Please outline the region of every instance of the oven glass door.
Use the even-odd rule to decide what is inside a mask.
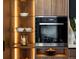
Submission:
[[[42,43],[56,43],[57,41],[58,34],[57,29],[57,25],[40,25],[40,30],[41,34],[40,32],[40,38]]]
[[[64,23],[40,23],[39,34],[40,32],[40,43],[66,43],[67,41],[67,31],[66,27]]]

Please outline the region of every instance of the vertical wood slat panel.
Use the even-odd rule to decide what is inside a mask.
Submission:
[[[9,30],[10,24],[10,15],[9,17],[10,13],[9,10],[10,12],[10,5],[9,7],[10,1],[8,0],[3,0],[3,39],[5,42],[5,51],[3,51],[3,59],[10,59],[10,47],[9,49],[10,43],[10,28]],[[2,20],[2,19],[1,18],[1,20]]]
[[[36,14],[36,16],[67,16],[68,12],[68,0],[35,0],[36,2],[35,10]]]
[[[42,8],[43,4],[43,0],[35,0],[35,14],[36,16],[41,15],[43,15],[43,10],[42,12],[43,6]]]
[[[52,0],[52,15],[55,16],[53,15],[58,16],[67,16],[68,12],[68,0]]]
[[[35,0],[35,5],[36,3],[35,8],[35,15],[38,16],[51,16],[51,0]]]

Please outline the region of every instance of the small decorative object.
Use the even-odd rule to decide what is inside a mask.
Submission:
[[[37,54],[42,54],[42,50],[38,48],[37,50],[36,48]]]
[[[54,48],[50,48],[45,51],[47,53],[45,54],[51,56],[56,54],[56,50]]]
[[[22,35],[21,38],[21,45],[25,46],[26,45],[28,44],[28,36],[24,35]]]
[[[25,28],[26,32],[31,32],[32,30],[32,28]]]
[[[22,12],[24,13],[20,13],[20,16],[24,17],[28,16],[29,13]]]
[[[30,28],[22,28],[20,27],[15,29],[19,32],[32,32],[32,28],[28,27]]]
[[[17,28],[17,31],[21,33],[21,42],[20,40],[21,44],[22,46],[23,44],[23,46],[28,44],[28,37],[26,33],[28,32],[32,32],[32,28],[23,28],[19,27],[21,28]]]
[[[23,32],[24,28],[20,28],[22,27],[18,28],[17,29],[18,32]]]

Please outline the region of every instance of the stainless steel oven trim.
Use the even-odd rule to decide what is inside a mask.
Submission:
[[[64,23],[39,23],[39,25],[64,25]]]
[[[55,18],[59,16],[34,16],[37,17],[43,17],[47,18],[48,17],[52,17],[53,18],[54,17]]]
[[[40,47],[45,46],[67,46],[67,43],[36,43],[35,46],[42,46]]]

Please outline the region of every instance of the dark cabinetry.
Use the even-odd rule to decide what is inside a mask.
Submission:
[[[76,0],[69,0],[69,16],[72,17],[76,17]]]

